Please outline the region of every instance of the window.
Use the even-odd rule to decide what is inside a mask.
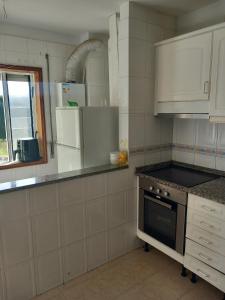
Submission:
[[[18,140],[25,139],[31,139],[37,137],[41,159],[37,161],[28,163],[31,164],[47,163],[47,157],[46,138],[44,112],[42,81],[42,71],[40,68],[8,66],[4,65],[0,65],[0,168],[15,167],[25,165],[15,161],[18,148]]]

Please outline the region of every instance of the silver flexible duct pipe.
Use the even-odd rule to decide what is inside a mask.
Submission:
[[[82,60],[86,57],[89,52],[98,48],[104,47],[104,45],[102,41],[95,39],[91,39],[84,42],[77,47],[72,54],[68,60],[66,66],[66,82],[71,82],[80,80],[79,79],[79,71],[80,73],[79,65]]]

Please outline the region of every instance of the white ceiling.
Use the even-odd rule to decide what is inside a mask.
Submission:
[[[107,18],[114,12],[119,10],[119,5],[127,0],[5,0],[5,3],[8,17],[7,24],[11,24],[25,26],[70,35],[88,31],[91,32],[105,32],[108,28],[108,22]],[[151,6],[167,14],[178,15],[194,10],[217,1],[218,0],[136,0],[135,2]]]

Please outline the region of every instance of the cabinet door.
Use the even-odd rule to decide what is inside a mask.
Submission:
[[[225,29],[223,28],[224,29],[217,30],[214,32],[213,41],[213,50],[212,71],[211,89],[210,102],[210,116],[225,116]]]
[[[179,101],[187,101],[208,100],[209,96],[208,88],[210,75],[211,49],[212,37],[212,33],[207,33],[161,45],[156,48],[156,101],[160,102]]]

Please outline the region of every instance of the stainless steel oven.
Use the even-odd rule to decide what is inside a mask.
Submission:
[[[139,185],[139,221],[138,225],[140,230],[183,255],[184,253],[185,230],[186,218],[187,194],[186,192],[172,188],[154,181],[149,178],[140,178]]]

